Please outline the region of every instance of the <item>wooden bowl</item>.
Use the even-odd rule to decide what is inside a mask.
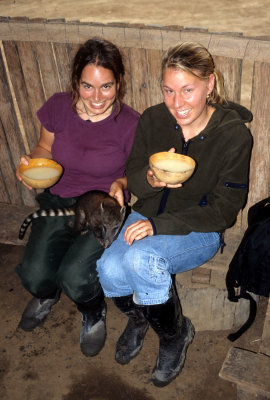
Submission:
[[[149,164],[155,175],[159,180],[168,184],[175,184],[182,183],[186,181],[190,178],[194,171],[196,164],[194,160],[190,157],[181,154],[168,152],[160,152],[152,155],[149,159]]]
[[[53,160],[44,158],[35,158],[29,160],[29,165],[20,164],[19,169],[19,174],[25,183],[33,188],[39,189],[51,187],[53,185],[58,181],[63,171],[62,166]]]

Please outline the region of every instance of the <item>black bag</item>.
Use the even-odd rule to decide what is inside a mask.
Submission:
[[[244,298],[250,300],[250,313],[248,319],[238,331],[229,335],[227,339],[234,341],[240,337],[251,325],[256,317],[257,303],[248,292],[253,293],[257,295],[269,297],[270,287],[270,196],[252,206],[248,212],[248,227],[238,248],[230,264],[226,277],[226,284],[228,292],[228,299],[236,303],[240,298]]]

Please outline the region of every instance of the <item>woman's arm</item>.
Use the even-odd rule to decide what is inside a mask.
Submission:
[[[52,155],[51,151],[52,145],[54,141],[54,133],[50,132],[43,126],[41,126],[40,137],[37,145],[33,150],[30,155],[30,158],[48,158],[52,159]]]
[[[29,155],[22,155],[20,159],[20,164],[23,164],[28,165],[29,161],[29,159],[34,158],[47,158],[52,159],[52,157],[51,148],[54,141],[54,133],[50,132],[43,127],[45,126],[41,126],[40,137],[38,142],[36,146],[33,150]],[[25,186],[31,190],[33,188],[23,182],[21,177],[20,177],[18,169],[19,169],[19,165],[16,171],[16,176],[18,180],[22,182]]]

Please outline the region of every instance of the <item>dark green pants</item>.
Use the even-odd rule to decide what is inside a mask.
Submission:
[[[35,296],[40,298],[45,297],[49,297],[54,294],[57,289],[61,290],[76,303],[83,303],[89,301],[93,298],[102,293],[102,289],[99,283],[96,270],[96,262],[100,257],[104,249],[98,242],[90,229],[87,233],[81,235],[75,232],[72,227],[74,220],[74,216],[68,217],[58,217],[40,217],[34,220],[32,224],[30,236],[25,251],[22,263],[16,267],[16,271],[21,279],[24,287]],[[48,192],[44,192],[36,196],[41,208],[53,208],[69,206],[76,202],[76,198],[65,199],[52,195]]]

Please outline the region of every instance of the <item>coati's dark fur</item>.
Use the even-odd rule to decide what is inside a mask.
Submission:
[[[19,234],[20,240],[24,237],[26,230],[29,225],[34,219],[39,217],[62,216],[66,216],[75,215],[74,229],[81,232],[82,234],[86,232],[88,227],[90,227],[99,243],[105,248],[109,247],[110,245],[116,237],[123,223],[126,209],[125,206],[121,207],[117,201],[107,193],[99,190],[93,190],[81,195],[75,205],[71,207],[52,209],[40,209],[30,215],[26,218],[21,226]]]

